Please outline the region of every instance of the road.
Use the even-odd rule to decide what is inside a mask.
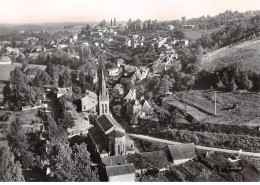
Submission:
[[[181,144],[183,143],[167,140],[162,139],[148,136],[144,135],[135,134],[129,133],[126,134],[129,136],[134,137],[142,139],[147,140],[158,142],[169,144],[175,145],[177,144]],[[197,149],[202,150],[214,151],[219,152],[234,154],[238,154],[238,151],[236,150],[225,149],[210,147],[203,146],[197,145],[195,145]],[[260,153],[246,152],[243,151],[239,154],[246,156],[255,157],[259,157],[260,159]]]

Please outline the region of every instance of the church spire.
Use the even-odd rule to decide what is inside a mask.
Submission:
[[[102,68],[101,81],[102,79],[101,84],[101,97],[105,97],[109,95],[108,94],[106,87],[105,78],[104,73]]]
[[[99,115],[106,114],[110,114],[109,107],[109,96],[108,91],[106,87],[105,78],[103,70],[102,69],[101,78],[101,84],[99,98]]]

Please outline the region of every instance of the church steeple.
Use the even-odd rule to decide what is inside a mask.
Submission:
[[[105,78],[103,70],[102,69],[101,80],[101,84],[99,96],[99,115],[105,114],[109,114],[110,110],[109,112],[109,95],[108,91],[106,87]]]
[[[100,91],[101,95],[102,98],[109,97],[108,94],[108,90],[107,92],[106,86],[104,74],[103,70],[102,68],[101,81],[101,93]]]

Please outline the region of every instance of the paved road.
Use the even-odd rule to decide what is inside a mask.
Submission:
[[[148,136],[144,135],[133,134],[131,133],[127,133],[128,136],[139,138],[152,141],[165,143],[174,145],[178,144],[182,144],[180,142],[176,142],[168,140],[166,140],[158,138]],[[219,152],[229,153],[234,154],[238,154],[238,152],[237,150],[223,149],[219,148],[209,147],[204,146],[196,145],[196,148],[202,150],[214,151]],[[253,157],[259,157],[260,159],[260,153],[246,152],[242,151],[241,154],[241,155]]]

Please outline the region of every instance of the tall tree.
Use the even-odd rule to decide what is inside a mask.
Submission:
[[[114,18],[114,26],[116,26],[116,18]]]
[[[1,146],[0,149],[0,181],[3,182],[21,182],[25,181],[23,176],[21,166],[19,162],[14,160],[15,158],[13,154],[10,150],[9,147],[3,146]]]
[[[26,135],[23,132],[22,125],[21,127],[21,122],[19,118],[16,118],[16,120],[12,121],[9,126],[7,132],[7,140],[9,145],[11,149],[14,153],[14,154],[19,156],[22,152],[26,150],[28,146],[27,141]]]
[[[53,173],[54,177],[55,178],[51,180],[60,181],[80,182],[93,181],[99,181],[98,175],[96,169],[94,172],[91,168],[90,166],[91,164],[89,151],[88,153],[86,144],[76,145],[71,149],[68,144],[63,143],[59,143],[51,148],[49,155],[49,160],[51,168],[51,173]]]

